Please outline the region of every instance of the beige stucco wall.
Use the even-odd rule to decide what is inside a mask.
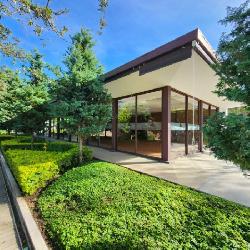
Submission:
[[[161,87],[168,85],[176,89],[220,107],[221,110],[226,110],[227,108],[240,106],[240,103],[224,101],[224,98],[220,98],[212,92],[215,88],[218,79],[211,67],[194,51],[191,58],[143,75],[139,77],[139,71],[130,74],[116,80],[110,82],[105,85],[114,98],[141,92]]]

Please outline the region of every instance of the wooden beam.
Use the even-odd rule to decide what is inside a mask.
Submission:
[[[118,112],[118,101],[117,99],[113,99],[112,102],[112,148],[115,152],[117,149],[117,128]]]
[[[162,132],[161,130],[162,136],[162,160],[167,161],[171,160],[170,159],[171,138],[171,87],[169,86],[167,86],[162,89]]]
[[[187,156],[188,152],[188,97],[186,94],[185,99],[185,153]]]

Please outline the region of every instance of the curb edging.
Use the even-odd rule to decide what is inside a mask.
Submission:
[[[0,164],[2,168],[4,177],[5,179],[7,190],[10,197],[11,204],[15,207],[15,211],[17,212],[17,215],[26,238],[29,249],[40,250],[49,250],[49,249],[40,231],[38,226],[35,221],[29,208],[22,194],[18,185],[9,168],[1,151],[0,152]]]

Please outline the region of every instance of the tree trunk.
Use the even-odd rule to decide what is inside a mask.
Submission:
[[[84,138],[81,134],[79,137],[79,162],[82,163],[83,163],[83,148]]]
[[[32,132],[31,143],[31,150],[33,150],[34,146],[34,135],[35,137],[34,132]]]

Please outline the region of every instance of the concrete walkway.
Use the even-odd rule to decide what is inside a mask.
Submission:
[[[198,190],[224,198],[244,205],[250,207],[250,178],[243,175],[242,171],[234,165],[221,160],[218,160],[208,152],[200,153],[196,153],[190,156],[183,156],[169,163],[160,162],[146,158],[125,153],[111,151],[96,147],[91,147],[96,158],[121,165],[127,168],[154,176]]]
[[[7,250],[13,250],[20,249],[18,246],[18,238],[17,238],[15,226],[14,221],[11,210],[10,203],[8,197],[4,179],[3,176],[1,165],[0,166],[0,249]]]

